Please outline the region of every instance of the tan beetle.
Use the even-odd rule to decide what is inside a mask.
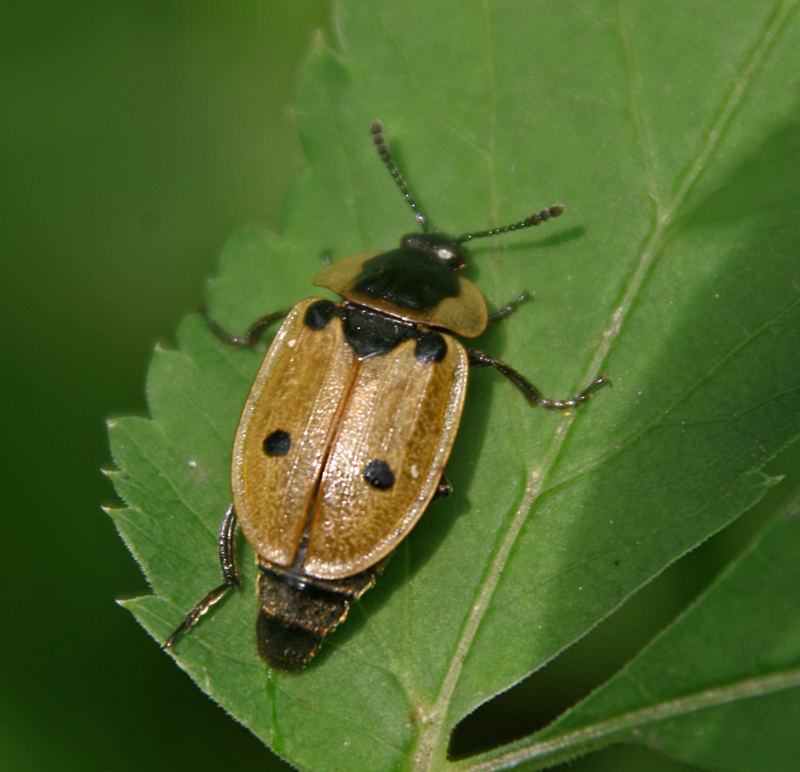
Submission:
[[[313,281],[343,297],[340,303],[318,298],[304,299],[288,312],[275,312],[258,320],[243,337],[230,336],[209,320],[210,329],[225,342],[252,347],[273,323],[285,317],[264,359],[245,404],[234,442],[231,474],[233,501],[225,514],[219,534],[219,555],[224,581],[196,605],[164,645],[171,649],[181,633],[188,630],[239,580],[233,547],[236,521],[256,554],[259,570],[257,635],[260,652],[272,666],[293,671],[312,659],[325,635],[346,617],[350,602],[372,586],[377,572],[434,499],[452,491],[444,473],[460,420],[470,366],[493,367],[518,388],[530,403],[554,409],[574,408],[608,380],[601,376],[570,400],[548,400],[519,372],[481,351],[465,348],[453,335],[476,337],[491,323],[510,314],[526,294],[489,316],[482,295],[472,283],[456,273],[465,266],[464,242],[533,226],[563,213],[563,206],[549,207],[517,223],[454,237],[428,231],[428,225],[391,158],[380,121],[370,126],[376,149],[414,213],[422,231],[404,236],[396,249],[353,256],[326,266]]]

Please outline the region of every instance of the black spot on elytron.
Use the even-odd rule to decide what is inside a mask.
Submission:
[[[304,322],[307,327],[317,330],[322,329],[328,325],[336,310],[336,306],[332,301],[326,300],[320,300],[307,308],[304,318]]]
[[[291,440],[289,434],[282,430],[275,430],[264,439],[263,446],[264,452],[270,456],[282,456],[287,454],[291,446]]]
[[[363,474],[364,480],[377,489],[384,490],[391,488],[394,483],[394,475],[386,462],[381,460],[373,460],[366,465]]]
[[[418,338],[415,350],[415,356],[418,361],[423,364],[442,361],[447,352],[447,345],[443,337],[439,333],[431,332],[422,335]]]

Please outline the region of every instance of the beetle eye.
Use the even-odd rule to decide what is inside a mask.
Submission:
[[[455,253],[450,249],[442,247],[437,250],[436,254],[439,258],[443,260],[448,261],[455,257]]]

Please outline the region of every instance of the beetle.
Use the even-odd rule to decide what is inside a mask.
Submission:
[[[377,573],[434,499],[447,495],[453,490],[444,473],[460,420],[470,367],[492,367],[519,389],[531,404],[553,409],[575,408],[608,380],[601,375],[576,396],[565,400],[549,399],[512,367],[480,350],[467,348],[453,336],[478,337],[490,323],[506,317],[528,296],[522,295],[491,316],[477,287],[458,273],[466,263],[464,243],[538,225],[564,212],[562,205],[548,207],[516,223],[454,237],[432,231],[390,155],[381,122],[374,121],[370,128],[375,148],[414,214],[421,231],[405,235],[396,249],[357,255],[326,265],[313,281],[341,296],[341,303],[312,296],[287,311],[272,312],[255,322],[243,337],[228,334],[208,318],[209,329],[225,343],[252,348],[271,325],[284,318],[254,380],[235,435],[231,468],[232,501],[222,520],[217,546],[224,582],[206,595],[190,612],[163,645],[168,649],[239,581],[234,544],[236,522],[257,556],[259,613],[256,627],[259,651],[270,666],[289,671],[298,670],[315,655],[325,635],[346,618],[350,604],[374,584]]]

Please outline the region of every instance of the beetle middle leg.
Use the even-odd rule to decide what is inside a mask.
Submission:
[[[212,590],[199,602],[195,606],[177,628],[164,643],[163,648],[168,649],[173,648],[177,639],[182,633],[187,632],[199,622],[203,615],[224,596],[231,587],[238,587],[239,583],[238,572],[236,562],[234,538],[236,525],[236,515],[234,507],[230,504],[221,523],[218,539],[218,554],[224,582]]]
[[[605,384],[610,384],[609,379],[602,375],[598,377],[587,387],[572,398],[561,400],[551,399],[543,396],[539,390],[521,374],[505,363],[492,357],[486,353],[478,350],[468,349],[468,356],[470,365],[478,367],[493,367],[522,392],[530,403],[551,409],[567,409],[575,407],[588,399],[593,392]]]
[[[442,473],[432,500],[443,498],[451,494],[453,490],[453,486],[447,478],[444,473]]]
[[[250,326],[243,336],[232,335],[221,328],[214,320],[209,317],[205,308],[201,308],[200,312],[203,316],[210,331],[218,338],[228,344],[241,347],[252,347],[259,341],[269,327],[286,316],[289,312],[285,310],[273,312],[260,318]]]

